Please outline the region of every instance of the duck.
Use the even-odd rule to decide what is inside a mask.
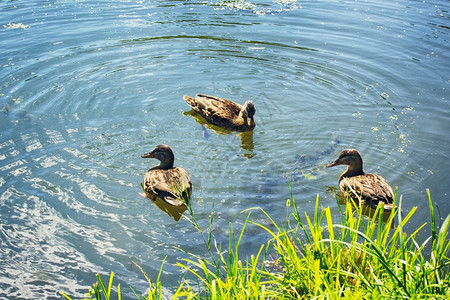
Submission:
[[[194,111],[198,113],[210,123],[229,130],[241,132],[253,130],[256,124],[253,117],[256,111],[253,101],[249,100],[242,105],[223,98],[202,94],[196,94],[195,98],[185,95],[182,97],[191,107]]]
[[[145,176],[142,186],[146,196],[157,204],[165,204],[165,206],[174,207],[178,207],[185,210],[189,202],[192,191],[192,185],[189,174],[184,168],[178,167],[174,167],[174,155],[172,149],[166,145],[162,144],[155,147],[152,151],[142,155],[141,158],[155,158],[161,162],[159,164],[149,169]]]
[[[363,161],[359,152],[355,149],[346,149],[341,152],[338,158],[326,166],[328,168],[339,165],[347,165],[347,169],[341,174],[338,181],[340,190],[345,199],[352,198],[356,204],[361,203],[361,202],[372,209],[376,209],[379,203],[384,203],[384,211],[393,211],[394,193],[388,182],[380,175],[373,173],[366,173],[363,169]]]

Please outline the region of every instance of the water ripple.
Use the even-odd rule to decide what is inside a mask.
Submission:
[[[78,298],[95,279],[93,274],[115,272],[124,291],[129,286],[147,286],[132,262],[137,262],[151,277],[157,274],[162,260],[168,256],[163,277],[170,298],[170,287],[177,284],[179,270],[174,266],[183,255],[176,247],[204,256],[199,233],[185,221],[174,222],[141,194],[140,184],[146,171],[157,162],[141,159],[140,155],[163,143],[171,145],[175,153],[175,164],[189,170],[194,184],[193,203],[197,218],[203,228],[208,228],[211,209],[215,210],[214,234],[219,242],[227,243],[229,222],[238,228],[243,224],[242,210],[259,205],[280,221],[286,218],[286,201],[290,196],[288,181],[301,209],[310,213],[317,193],[321,196],[321,205],[334,207],[335,201],[326,191],[326,186],[336,185],[340,171],[324,168],[343,148],[356,147],[363,155],[366,171],[379,173],[405,194],[405,209],[422,204],[420,191],[430,186],[441,200],[449,193],[442,180],[448,156],[448,55],[448,10],[444,4],[367,2],[311,2],[254,0],[240,1],[175,2],[171,1],[144,2],[65,1],[17,3],[0,1],[0,32],[7,47],[0,48],[0,208],[0,267],[5,271],[0,280],[0,298],[57,298],[60,288]],[[202,92],[241,102],[251,98],[257,106],[255,131],[249,135],[215,131],[192,118],[182,96]],[[265,236],[255,228],[249,228],[248,253],[265,241]],[[264,216],[255,213],[252,217],[266,223]],[[440,203],[443,212],[448,211],[448,205]]]

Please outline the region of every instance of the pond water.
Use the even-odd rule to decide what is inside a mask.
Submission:
[[[214,207],[213,233],[218,243],[228,243],[229,222],[239,231],[248,214],[240,211],[259,206],[281,225],[285,221],[289,184],[301,212],[312,213],[317,194],[322,207],[331,207],[338,217],[335,199],[326,187],[335,186],[343,168],[325,168],[344,148],[357,148],[363,156],[366,171],[380,173],[402,194],[405,213],[415,206],[419,208],[409,226],[410,230],[428,220],[427,187],[443,218],[449,213],[449,150],[450,26],[448,1],[299,1],[292,0],[207,1],[68,1],[0,1],[0,110],[0,298],[59,298],[60,289],[78,299],[95,280],[95,273],[106,275],[114,271],[125,297],[134,298],[129,286],[144,294],[147,285],[135,262],[154,279],[165,257],[164,273],[165,293],[169,296],[182,274],[175,263],[188,256],[176,247],[206,257],[206,250],[198,231],[187,220],[176,222],[141,195],[140,183],[146,172],[156,161],[140,159],[140,155],[163,143],[171,146],[175,153],[175,164],[189,170],[194,186],[192,200],[194,213],[201,226],[207,231],[211,211]],[[251,135],[225,134],[203,126],[192,117],[182,97],[198,93],[210,94],[241,102],[251,98],[256,104],[256,128]],[[255,226],[249,226],[243,242],[243,256],[254,252],[268,237]],[[250,220],[270,224],[261,212],[254,211]]]

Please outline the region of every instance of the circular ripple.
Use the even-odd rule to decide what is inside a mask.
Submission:
[[[173,265],[184,256],[175,246],[199,255],[205,254],[199,233],[185,221],[175,223],[147,199],[141,196],[140,183],[146,171],[156,162],[139,158],[141,154],[162,143],[171,145],[175,152],[176,164],[189,170],[194,184],[193,208],[202,228],[209,227],[209,216],[213,206],[215,214],[213,230],[218,242],[228,242],[229,221],[238,231],[246,218],[240,211],[258,206],[269,212],[274,219],[283,220],[286,216],[285,200],[290,197],[288,182],[299,206],[305,212],[313,211],[316,193],[320,195],[324,206],[336,204],[324,187],[336,184],[340,170],[325,170],[325,164],[336,158],[342,148],[357,148],[362,153],[367,171],[380,173],[409,198],[426,199],[413,191],[422,190],[443,173],[448,151],[446,133],[449,129],[446,88],[448,33],[444,25],[446,10],[418,4],[412,7],[374,2],[348,4],[280,1],[210,1],[206,3],[175,5],[171,2],[146,3],[57,2],[41,4],[32,1],[26,4],[0,3],[3,43],[11,45],[0,49],[1,66],[0,161],[1,240],[6,246],[1,260],[6,271],[0,283],[3,296],[19,298],[52,298],[62,289],[75,297],[82,295],[94,280],[93,274],[114,271],[123,287],[137,287],[143,278],[132,262],[139,263],[153,279],[167,255],[163,278],[168,287],[177,284],[179,269]],[[252,134],[225,134],[203,126],[188,114],[189,108],[181,96],[200,92],[215,95],[241,102],[251,98],[256,104],[256,128]],[[249,254],[266,240],[263,234],[250,227],[251,237],[244,247]],[[251,220],[266,222],[265,217],[254,212]],[[449,192],[434,184],[438,195]],[[407,210],[418,201],[412,201],[405,205]],[[431,141],[433,148],[430,154],[427,144]]]

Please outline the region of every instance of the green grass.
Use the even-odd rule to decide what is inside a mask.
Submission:
[[[231,224],[227,251],[222,251],[221,245],[217,245],[211,233],[212,229],[214,212],[211,213],[209,228],[206,233],[200,228],[190,205],[188,219],[199,232],[209,253],[207,258],[188,253],[189,257],[176,264],[190,276],[180,277],[179,285],[173,289],[173,298],[180,299],[349,299],[353,298],[374,299],[412,299],[450,299],[450,270],[448,229],[450,225],[450,214],[438,227],[430,194],[427,190],[429,204],[430,222],[424,224],[410,233],[405,232],[405,226],[414,215],[416,207],[403,217],[401,211],[401,198],[398,202],[398,210],[383,220],[382,206],[378,207],[374,217],[370,219],[364,217],[360,208],[348,203],[340,207],[341,213],[338,222],[334,222],[330,207],[321,207],[317,196],[314,212],[312,216],[300,212],[293,197],[287,201],[287,208],[291,217],[282,222],[274,220],[262,208],[253,208],[243,211],[248,215],[240,232],[236,233]],[[239,248],[245,237],[245,230],[249,224],[254,224],[271,237],[255,254],[248,257],[240,257]],[[97,274],[97,281],[87,295],[87,299],[110,299],[113,277],[111,273],[108,288],[104,285],[101,277]],[[135,293],[137,299],[163,299],[160,278],[162,267],[154,283],[141,269],[149,284],[149,292],[141,297]],[[252,212],[262,212],[271,226],[252,221]],[[430,227],[431,235],[423,241],[418,232],[426,226]],[[114,290],[120,300],[120,285]]]

